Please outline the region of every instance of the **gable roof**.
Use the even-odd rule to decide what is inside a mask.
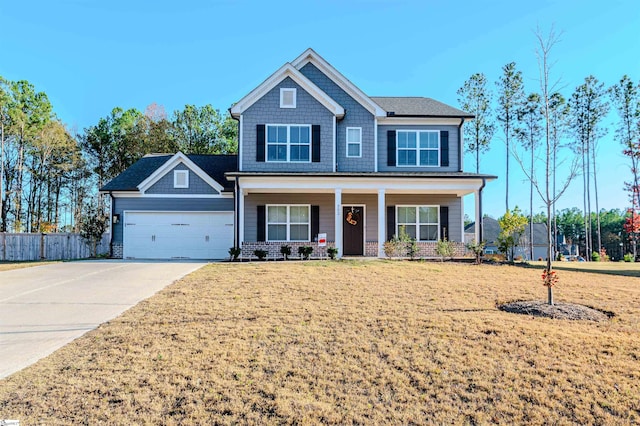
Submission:
[[[176,155],[166,154],[156,154],[143,157],[109,182],[100,189],[101,192],[116,191],[139,191],[139,186],[146,181],[157,171],[170,161]],[[204,155],[193,154],[184,156],[187,158],[208,175],[208,177],[224,187],[224,191],[233,191],[233,182],[228,182],[224,175],[227,172],[232,172],[237,171],[237,155]]]
[[[483,219],[483,237],[487,242],[488,245],[496,245],[497,239],[501,229],[496,219],[486,216]],[[547,228],[545,223],[537,223],[533,222],[533,234],[534,238],[533,241],[534,245],[547,245]],[[464,233],[475,233],[475,222],[468,224],[464,229]],[[527,240],[529,239],[530,231],[529,225],[527,223],[523,237]]]
[[[299,70],[307,64],[311,63],[336,84],[370,112],[376,116],[385,116],[386,112],[374,101],[343,75],[316,52],[312,48],[308,48],[297,58],[290,63]]]
[[[474,115],[463,111],[433,99],[425,97],[370,97],[386,111],[386,115],[392,117],[432,117],[455,118],[466,118],[473,119]]]
[[[257,87],[230,108],[230,113],[234,118],[238,118],[247,109],[261,98],[283,80],[288,77],[290,78],[300,86],[308,93],[317,100],[338,118],[342,118],[345,113],[345,109],[330,97],[297,69],[289,63],[286,63]]]

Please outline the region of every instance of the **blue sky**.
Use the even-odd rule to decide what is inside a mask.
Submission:
[[[561,91],[568,97],[587,75],[592,74],[609,86],[626,73],[637,83],[640,79],[640,9],[636,1],[483,1],[344,0],[252,1],[214,0],[157,1],[151,2],[113,0],[106,2],[74,0],[9,2],[0,1],[0,75],[11,80],[26,79],[48,94],[59,117],[73,130],[94,124],[116,106],[143,109],[153,102],[163,105],[169,114],[187,104],[210,104],[224,111],[281,66],[311,46],[367,94],[374,96],[428,96],[458,107],[456,91],[474,72],[484,72],[493,84],[503,65],[514,60],[524,74],[527,93],[538,90],[534,29],[539,25],[546,32],[553,23],[563,36],[552,52],[552,77],[560,80]],[[625,208],[628,197],[620,187],[629,174],[628,163],[613,135],[616,116],[612,114],[606,119],[610,134],[601,141],[598,155],[600,203],[601,208]],[[504,144],[496,136],[490,152],[481,158],[481,172],[500,176],[485,189],[484,211],[497,218],[504,212]],[[510,202],[528,211],[528,186],[516,164],[512,169]],[[577,178],[558,207],[582,206],[582,178]],[[465,159],[467,171],[473,171],[473,159],[469,154]],[[542,210],[542,201],[534,201],[534,211]],[[466,212],[472,212],[472,198],[466,202]]]

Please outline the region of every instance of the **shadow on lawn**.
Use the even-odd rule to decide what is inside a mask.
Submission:
[[[640,278],[640,269],[633,269],[630,267],[621,266],[628,264],[614,263],[617,269],[595,268],[590,268],[578,266],[573,266],[573,262],[553,262],[553,269],[558,270],[577,272],[592,273],[609,275],[631,277],[636,277]],[[524,267],[543,270],[546,266],[545,265],[527,264]],[[592,265],[594,263],[587,263],[588,265]],[[582,265],[582,263],[577,263],[577,265]],[[632,263],[627,265],[633,265]]]

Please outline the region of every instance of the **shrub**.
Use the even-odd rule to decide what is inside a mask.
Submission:
[[[338,249],[334,247],[328,247],[327,250],[328,255],[332,260],[335,259],[336,256],[338,252]]]
[[[633,254],[629,253],[628,253],[623,256],[624,263],[625,262],[634,262],[634,259]]]
[[[517,256],[515,256],[514,261],[520,262],[523,261],[523,256],[519,255]]]
[[[260,260],[264,260],[267,256],[268,255],[268,251],[266,250],[256,249],[258,250],[254,250],[253,254]]]
[[[384,252],[387,257],[391,258],[397,255],[399,242],[394,238],[394,239],[384,242],[383,247]]]
[[[591,256],[592,261],[600,261],[600,255],[599,253],[594,251]]]
[[[444,261],[445,257],[451,258],[454,253],[454,246],[452,242],[447,240],[445,236],[445,238],[437,241],[436,246],[436,253],[441,257],[441,261]]]
[[[476,243],[475,239],[470,243],[465,246],[469,250],[474,254],[475,258],[475,263],[477,264],[481,264],[484,251],[484,250],[486,243],[485,241],[477,242]]]
[[[280,248],[280,252],[283,256],[285,260],[288,260],[288,258],[291,254],[292,253],[292,249],[291,246],[287,245],[282,245]]]
[[[237,261],[239,256],[240,255],[242,250],[241,249],[240,247],[232,247],[228,251],[232,261]]]
[[[558,252],[556,256],[556,260],[559,261],[563,261],[564,259],[564,255],[560,252]]]
[[[299,247],[298,248],[298,254],[300,254],[304,260],[308,260],[313,251],[313,247],[311,246],[301,246]]]

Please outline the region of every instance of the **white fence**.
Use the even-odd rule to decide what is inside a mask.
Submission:
[[[62,260],[86,258],[91,257],[91,250],[88,244],[79,234],[69,233],[43,234],[37,233],[0,233],[0,261],[23,261],[46,260]],[[110,234],[104,234],[102,239],[97,247],[97,255],[109,254],[109,248]]]

